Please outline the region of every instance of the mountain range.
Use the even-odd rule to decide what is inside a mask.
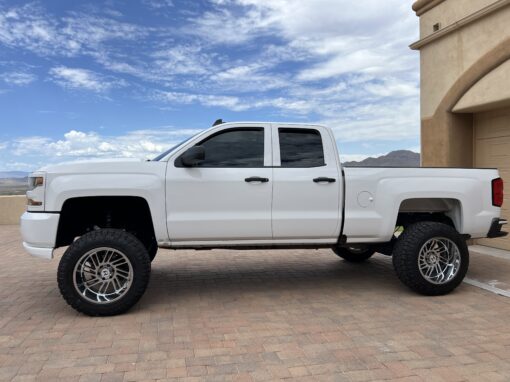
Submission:
[[[420,167],[420,154],[409,150],[397,150],[389,153],[385,155],[377,157],[370,157],[365,159],[361,161],[354,161],[344,162],[342,166],[349,167]]]

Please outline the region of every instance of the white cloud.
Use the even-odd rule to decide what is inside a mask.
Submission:
[[[8,46],[30,50],[44,56],[75,56],[79,54],[98,54],[102,49],[105,43],[114,40],[130,41],[139,39],[148,33],[148,28],[141,27],[133,24],[126,23],[110,18],[96,16],[92,14],[72,13],[68,16],[58,20],[49,14],[41,7],[33,3],[20,6],[13,6],[9,8],[0,8],[0,42]]]
[[[168,75],[177,75],[181,74],[188,75],[200,75],[207,74],[211,66],[211,57],[203,52],[201,47],[197,45],[177,45],[170,48],[157,51],[151,55],[155,59],[152,65],[153,68]]]
[[[120,136],[112,136],[102,135],[94,131],[88,132],[70,130],[59,139],[53,139],[38,136],[18,138],[11,142],[12,148],[11,152],[13,156],[23,156],[25,160],[29,158],[43,158],[50,163],[60,162],[64,160],[75,159],[73,160],[92,158],[117,158],[121,157],[142,159],[151,158],[180,142],[186,138],[200,131],[195,129],[181,129],[177,130],[166,127],[155,129],[136,130]],[[41,160],[35,160],[37,164]]]
[[[384,78],[378,79],[377,83],[370,83],[365,85],[364,88],[366,91],[376,96],[383,97],[415,97],[419,96],[419,89],[417,83],[409,81],[408,82],[400,80],[391,76],[390,78]]]
[[[246,110],[248,106],[242,103],[238,97],[230,96],[221,96],[202,94],[196,94],[177,92],[166,92],[157,92],[153,95],[154,99],[173,104],[187,104],[198,103],[206,106],[223,107],[231,110],[238,111]]]
[[[412,99],[410,100],[401,100],[397,102],[389,102],[378,104],[359,104],[346,109],[336,115],[330,111],[330,116],[323,119],[321,123],[330,126],[334,130],[336,138],[340,143],[351,142],[375,141],[380,140],[385,141],[417,138],[418,132],[416,126],[419,116],[419,110],[415,104],[416,100]]]
[[[142,0],[142,3],[152,9],[156,9],[157,10],[170,7],[173,7],[174,5],[172,0]]]
[[[31,50],[45,52],[52,50],[51,46],[55,41],[60,40],[57,29],[57,24],[53,19],[44,17],[42,10],[34,4],[28,4],[21,7],[13,7],[9,9],[0,9],[0,42],[6,45],[14,47],[23,47]]]
[[[63,18],[64,25],[60,32],[77,47],[81,47],[86,50],[95,51],[100,49],[104,43],[112,41],[135,41],[144,37],[149,33],[150,29],[138,25],[122,22],[111,18],[101,17],[89,14],[73,13],[70,16]]]
[[[301,60],[307,57],[308,64],[296,74],[294,80],[305,81],[329,80],[347,74],[361,73],[380,76],[392,76],[403,84],[394,86],[408,86],[417,82],[416,78],[408,79],[402,78],[401,73],[419,72],[417,57],[413,57],[407,46],[417,36],[416,19],[410,8],[413,1],[390,0],[383,2],[376,0],[368,0],[357,2],[346,0],[321,0],[311,1],[273,0],[215,0],[217,7],[215,11],[207,12],[195,21],[196,25],[189,33],[198,34],[204,39],[217,44],[246,44],[268,35],[276,36],[281,39],[281,45],[277,48],[286,54],[279,59],[288,61]]]
[[[234,111],[241,111],[265,108],[269,107],[287,111],[292,111],[300,114],[309,112],[311,105],[307,101],[281,97],[277,97],[273,98],[269,97],[265,98],[245,97],[215,95],[186,93],[180,92],[161,92],[155,92],[152,96],[153,99],[171,104],[191,104],[195,103],[210,107],[220,107]]]
[[[246,42],[251,39],[256,35],[260,36],[268,33],[267,28],[271,26],[271,21],[267,18],[257,9],[251,9],[241,15],[235,14],[230,10],[225,8],[221,8],[214,12],[206,12],[197,20],[194,19],[190,20],[196,24],[194,28],[187,29],[183,32],[198,36],[214,43],[233,44],[240,44]]]
[[[37,77],[33,74],[28,72],[5,72],[1,74],[0,73],[0,78],[6,83],[11,85],[22,86],[27,85],[36,80]]]
[[[224,91],[247,92],[263,92],[276,89],[283,89],[289,87],[290,80],[288,75],[272,71],[271,64],[262,60],[260,62],[231,66],[223,70],[220,70],[210,76],[210,80],[217,84],[217,87]]]
[[[119,80],[108,79],[100,75],[89,70],[78,68],[71,68],[62,66],[52,68],[49,72],[53,80],[64,88],[88,90],[100,93],[100,92],[104,92],[114,87],[124,86],[125,84],[123,81]]]
[[[32,136],[30,137],[24,137],[13,140],[12,145],[12,151],[13,155],[17,156],[21,156],[28,155],[34,152],[39,152],[47,149],[47,144],[51,141],[48,137]]]

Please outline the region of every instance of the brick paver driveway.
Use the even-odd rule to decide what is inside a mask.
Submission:
[[[181,378],[185,380],[265,380],[284,379],[354,381],[397,379],[411,381],[510,380],[510,299],[464,284],[449,296],[430,298],[415,295],[400,284],[393,272],[390,259],[379,255],[362,265],[348,265],[327,250],[267,251],[160,251],[153,265],[152,279],[145,295],[135,309],[125,315],[111,318],[92,318],[76,314],[60,297],[55,278],[58,258],[51,262],[32,258],[22,250],[17,226],[1,226],[0,231],[1,266],[0,271],[0,380],[60,380],[101,381]]]

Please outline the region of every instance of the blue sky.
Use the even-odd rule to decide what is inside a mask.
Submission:
[[[0,0],[0,170],[33,170],[48,163],[106,157],[151,157],[198,131],[209,127],[215,119],[318,122],[333,127],[343,160],[356,160],[398,149],[419,150],[419,56],[407,46],[418,38],[418,20],[411,10],[412,0],[313,0],[308,1],[286,0],[143,0],[94,2],[49,0],[32,2]]]

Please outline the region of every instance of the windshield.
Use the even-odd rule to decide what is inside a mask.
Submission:
[[[188,138],[164,152],[153,159],[151,160],[154,161],[159,161],[178,148],[199,134],[200,133],[197,133]]]

